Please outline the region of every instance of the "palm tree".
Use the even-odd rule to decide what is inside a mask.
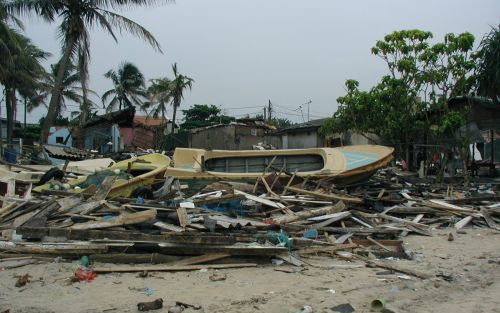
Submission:
[[[36,99],[38,90],[42,87],[40,82],[47,75],[44,69],[40,63],[42,60],[47,58],[49,54],[41,50],[32,43],[30,39],[14,31],[13,33],[16,39],[14,45],[10,51],[10,56],[12,59],[12,65],[6,68],[6,71],[1,75],[0,82],[4,86],[6,99],[7,125],[7,133],[8,143],[12,142],[15,115],[17,107],[17,96],[18,92],[22,97],[29,99]]]
[[[177,69],[177,65],[175,62],[172,68],[174,75],[174,79],[170,83],[170,92],[172,100],[173,109],[172,124],[172,148],[174,145],[174,136],[176,113],[178,107],[180,107],[181,102],[184,97],[184,92],[188,87],[190,91],[194,80],[187,76],[180,74]]]
[[[12,50],[16,50],[16,51],[20,49],[18,42],[19,41],[18,32],[9,25],[9,23],[13,24],[19,29],[23,30],[23,25],[18,19],[14,17],[6,11],[5,7],[6,1],[4,0],[0,0],[0,54],[3,56],[0,59],[0,77],[6,73],[13,65],[12,54]]]
[[[493,27],[491,31],[481,41],[478,53],[479,59],[478,66],[476,70],[476,73],[478,81],[478,87],[477,91],[479,95],[485,96],[490,98],[497,103],[500,103],[500,24],[497,28]]]
[[[68,69],[69,64],[77,64],[80,72],[84,98],[86,98],[86,93],[88,77],[88,64],[90,57],[90,37],[89,31],[94,27],[98,26],[111,35],[113,39],[117,41],[114,30],[127,31],[132,34],[147,41],[152,47],[161,52],[159,44],[149,31],[140,25],[125,17],[114,12],[115,10],[125,7],[154,5],[169,0],[38,0],[12,0],[5,4],[6,11],[13,14],[26,15],[32,14],[40,17],[49,22],[53,22],[57,19],[61,19],[61,23],[58,28],[58,33],[62,40],[62,56],[59,62],[60,64],[51,96],[47,116],[42,129],[42,141],[46,142],[50,127],[54,121],[58,102],[65,73]],[[85,120],[85,115],[81,118]]]
[[[84,101],[83,92],[80,83],[80,74],[77,68],[71,63],[64,75],[62,84],[60,97],[58,100],[56,111],[56,118],[62,115],[63,110],[67,110],[67,101],[71,101],[81,106]],[[51,94],[54,87],[57,74],[59,67],[59,63],[51,64],[51,71],[41,83],[41,91],[39,95],[28,103],[27,110],[30,112],[41,104],[48,108],[46,99],[47,100]],[[89,99],[86,100],[90,102],[91,106],[95,107],[97,105]],[[96,96],[98,95],[95,92],[91,90],[86,90]]]
[[[161,114],[162,120],[166,122],[166,115],[165,117],[166,108],[172,99],[170,90],[171,82],[168,78],[164,77],[163,78],[153,79],[151,81],[151,85],[148,87],[147,92],[149,100],[143,104],[142,109],[146,110],[151,109],[149,114],[156,118]]]
[[[147,96],[145,89],[145,80],[143,75],[140,71],[134,64],[127,62],[122,62],[117,71],[112,69],[103,75],[113,82],[114,87],[103,94],[102,99],[103,104],[110,96],[114,95],[107,107],[107,111],[110,112],[118,106],[120,111],[123,107],[142,106],[143,102],[142,99]]]

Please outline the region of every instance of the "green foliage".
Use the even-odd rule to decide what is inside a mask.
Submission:
[[[291,126],[294,124],[293,122],[286,118],[284,118],[272,117],[270,121],[268,121],[269,125],[271,125],[277,128],[281,128]],[[254,118],[264,120],[264,116],[262,114],[258,114],[254,116],[256,117]]]
[[[102,102],[104,103],[111,97],[106,109],[108,113],[117,108],[120,110],[125,107],[142,106],[144,98],[146,98],[147,94],[145,88],[145,80],[141,71],[133,64],[129,62],[122,62],[116,71],[112,69],[105,73],[104,77],[109,78],[113,84],[113,88],[105,92],[102,96]]]
[[[182,129],[190,129],[220,124],[227,124],[236,119],[229,116],[223,115],[221,111],[217,106],[213,105],[200,104],[196,104],[186,110],[182,110],[184,117],[183,119],[184,123],[180,125]]]
[[[54,126],[68,126],[72,125],[72,121],[67,117],[63,117],[59,116],[55,118]],[[39,120],[39,124],[42,125],[45,121],[45,117],[41,117]]]
[[[60,64],[48,109],[46,122],[42,129],[42,141],[47,141],[50,126],[52,126],[55,118],[60,96],[64,74],[70,64],[76,64],[80,73],[84,101],[82,103],[81,124],[87,120],[90,109],[86,106],[91,103],[86,100],[87,96],[88,68],[90,60],[90,32],[96,28],[100,28],[117,41],[116,31],[127,32],[148,42],[155,49],[161,52],[159,44],[149,31],[130,19],[115,13],[120,9],[133,7],[148,6],[163,2],[155,0],[115,0],[111,1],[91,0],[50,0],[13,0],[2,3],[1,9],[10,14],[22,16],[36,16],[48,22],[60,21],[57,31],[61,40],[62,54],[59,64]]]
[[[465,116],[462,112],[452,111],[453,112],[448,112],[442,116],[441,122],[437,130],[440,133],[449,135],[453,135],[454,132],[459,128],[465,125],[466,121],[466,117]]]
[[[493,27],[489,34],[488,34],[482,39],[478,53],[479,62],[476,71],[477,81],[478,79],[477,91],[479,95],[489,97],[498,104],[500,101],[500,25],[496,27]]]
[[[368,91],[359,90],[359,82],[355,80],[346,80],[346,95],[337,99],[339,106],[334,115],[325,122],[319,131],[324,135],[328,133],[341,133],[347,130],[377,134],[396,147],[399,152],[412,143],[419,134],[428,132],[433,124],[439,125],[439,134],[448,134],[465,123],[466,112],[448,112],[446,104],[449,97],[469,94],[472,90],[474,83],[472,72],[475,66],[475,59],[473,53],[474,36],[469,33],[456,34],[447,34],[443,41],[431,45],[432,33],[419,30],[405,30],[394,32],[384,37],[384,40],[377,41],[371,52],[385,61],[390,74],[383,76],[379,83]]]
[[[269,124],[276,127],[277,128],[281,128],[291,126],[293,125],[293,122],[286,118],[284,118],[273,117],[270,122]]]

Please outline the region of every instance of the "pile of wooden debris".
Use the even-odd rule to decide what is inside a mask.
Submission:
[[[297,266],[305,266],[309,255],[325,254],[337,258],[363,260],[372,265],[390,268],[419,277],[426,278],[427,274],[389,266],[376,258],[413,258],[413,254],[402,243],[401,238],[411,233],[431,237],[431,228],[452,227],[458,230],[469,225],[500,230],[500,206],[497,185],[475,184],[467,187],[457,184],[431,184],[413,177],[403,176],[390,168],[377,173],[368,183],[341,189],[325,180],[298,180],[293,176],[283,181],[278,173],[265,173],[253,184],[220,181],[206,186],[201,190],[187,187],[172,177],[167,177],[153,200],[107,197],[113,183],[111,176],[98,187],[92,186],[79,194],[70,194],[64,191],[48,190],[29,199],[2,197],[0,213],[0,258],[43,259],[58,257],[71,260],[87,255],[92,263],[150,263],[146,266],[94,266],[95,272],[154,271],[168,271],[255,266],[269,262],[269,258],[278,258]]]

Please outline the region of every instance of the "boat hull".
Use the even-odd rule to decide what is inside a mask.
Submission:
[[[265,168],[272,162],[270,171],[281,171],[288,176],[295,172],[297,177],[329,178],[335,181],[350,181],[355,182],[369,177],[378,169],[387,165],[392,159],[393,148],[389,147],[369,145],[352,146],[337,148],[291,149],[277,150],[246,150],[236,151],[189,149],[177,148],[173,156],[174,166],[167,169],[165,174],[181,179],[220,180],[251,180],[262,176]]]
[[[113,185],[108,195],[108,198],[125,197],[129,197],[135,189],[141,186],[147,186],[149,187],[154,184],[156,179],[161,179],[164,175],[165,171],[170,164],[171,160],[168,156],[157,154],[149,154],[118,162],[107,169],[112,170],[119,170],[122,172],[130,171],[131,173],[140,172],[141,174],[129,179],[117,179]],[[71,187],[67,191],[75,193],[81,193],[86,189],[74,188],[83,183],[88,178],[85,176],[77,179],[69,180],[68,183]],[[50,189],[50,183],[34,188],[33,191],[38,192],[45,190]]]

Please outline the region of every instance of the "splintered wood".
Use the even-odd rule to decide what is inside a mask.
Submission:
[[[150,266],[127,266],[95,267],[96,272],[174,271],[233,268],[255,266],[263,261],[246,263],[248,259],[275,257],[295,266],[308,267],[307,256],[320,255],[360,262],[425,279],[431,277],[432,273],[423,273],[399,264],[366,258],[379,257],[412,258],[412,254],[399,239],[409,235],[433,236],[433,229],[450,227],[455,231],[470,227],[488,227],[500,232],[500,213],[496,185],[484,195],[485,186],[471,186],[432,184],[414,177],[403,176],[390,169],[385,169],[366,183],[339,188],[335,181],[311,176],[301,178],[296,169],[287,170],[285,165],[273,168],[276,158],[272,158],[258,179],[237,182],[225,181],[203,184],[199,188],[187,187],[172,176],[152,180],[146,187],[151,189],[154,199],[109,198],[116,183],[116,176],[107,176],[100,185],[91,185],[80,194],[73,194],[66,191],[52,190],[32,194],[31,198],[17,198],[10,194],[0,197],[0,252],[11,257],[28,256],[61,256],[72,260],[86,254],[94,261],[121,263],[164,263]],[[34,259],[22,259],[3,264],[7,269],[34,263]],[[236,257],[245,257],[245,264],[232,259]]]

